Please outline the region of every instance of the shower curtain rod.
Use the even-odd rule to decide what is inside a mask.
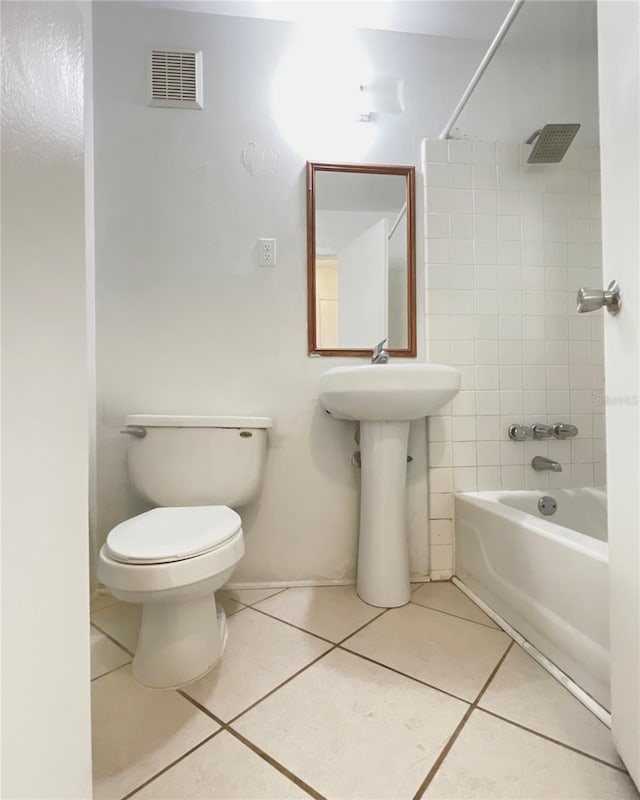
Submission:
[[[407,210],[407,203],[406,200],[399,213],[397,218],[394,223],[388,236],[389,241],[399,225]]]
[[[515,0],[490,46],[478,67],[445,127],[438,138],[442,140],[449,138],[452,128],[465,106],[492,59],[495,53],[519,12],[525,0]]]

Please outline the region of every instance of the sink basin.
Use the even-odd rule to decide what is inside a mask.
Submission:
[[[322,374],[319,382],[320,398],[326,410],[338,418],[364,421],[408,421],[428,416],[438,410],[457,394],[460,388],[461,377],[458,371],[447,365],[422,364],[377,364],[333,368]]]

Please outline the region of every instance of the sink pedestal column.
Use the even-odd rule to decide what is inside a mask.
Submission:
[[[406,502],[406,472],[409,426],[409,421],[361,421],[360,428],[361,475],[360,520],[357,579],[357,592],[365,602],[378,607],[395,607],[405,605],[410,599],[409,560]]]

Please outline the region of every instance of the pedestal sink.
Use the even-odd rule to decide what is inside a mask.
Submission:
[[[341,419],[360,421],[361,481],[360,523],[357,574],[357,592],[365,602],[378,607],[396,607],[408,603],[410,595],[408,535],[406,517],[406,471],[409,424],[411,420],[429,416],[448,402],[460,389],[461,374],[452,367],[436,364],[374,364],[362,366],[332,368],[320,376],[320,401],[330,414]]]

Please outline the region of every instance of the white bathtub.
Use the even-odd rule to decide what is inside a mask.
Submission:
[[[544,491],[507,491],[462,493],[455,496],[456,575],[471,590],[606,709],[610,708],[609,675],[608,555],[605,493],[598,489],[550,490]],[[559,505],[554,516],[543,516],[537,509],[538,499],[545,495],[553,497]]]

